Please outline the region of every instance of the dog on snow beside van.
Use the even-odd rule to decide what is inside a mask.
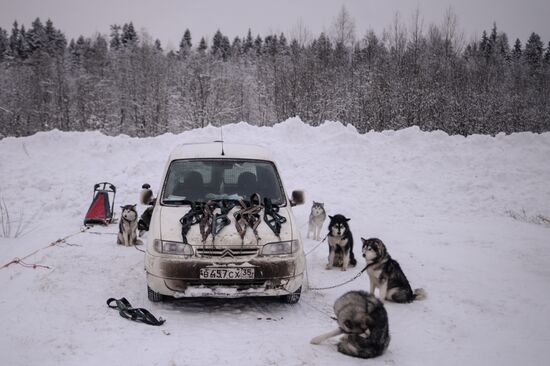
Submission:
[[[363,257],[366,259],[367,267],[366,267],[370,282],[370,293],[374,295],[375,288],[379,288],[379,297],[381,301],[387,300],[399,303],[409,303],[415,300],[420,300],[426,298],[426,292],[422,289],[416,289],[413,291],[409,283],[398,262],[391,258],[387,251],[386,246],[380,239],[376,238],[365,239],[361,238],[363,244],[362,249]]]
[[[347,270],[348,266],[355,266],[357,262],[354,256],[353,249],[353,236],[350,230],[348,223],[350,219],[340,214],[332,216],[329,215],[330,220],[328,237],[329,252],[328,263],[325,269],[329,270],[334,266],[341,266],[343,271]]]

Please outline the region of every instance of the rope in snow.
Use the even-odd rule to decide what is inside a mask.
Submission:
[[[310,250],[305,254],[306,257],[315,250],[327,239],[328,235],[328,234],[317,244],[316,245],[316,246]]]
[[[33,263],[29,263],[25,262],[26,259],[45,249],[49,248],[54,246],[63,247],[63,243],[66,246],[80,246],[77,244],[71,244],[66,242],[67,239],[74,236],[83,233],[90,228],[85,226],[80,229],[79,231],[68,235],[62,238],[58,239],[46,246],[38,249],[27,255],[22,258],[17,257],[13,259],[9,262],[0,267],[0,269],[6,268],[12,264],[18,264],[26,268],[34,268],[32,269],[40,268],[51,269],[51,267],[49,266]]]
[[[310,290],[314,290],[314,291],[331,289],[339,287],[344,285],[353,281],[362,275],[362,273],[368,268],[366,267],[365,267],[352,278],[346,281],[336,285],[325,287],[316,288],[312,287],[309,287]]]

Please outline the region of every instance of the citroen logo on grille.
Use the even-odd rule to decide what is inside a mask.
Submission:
[[[227,256],[234,257],[234,256],[233,252],[229,249],[224,249],[221,254],[220,257],[222,257],[222,258]]]

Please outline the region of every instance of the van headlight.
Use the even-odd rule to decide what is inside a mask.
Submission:
[[[180,242],[169,241],[165,241],[156,239],[153,243],[154,248],[156,252],[167,254],[172,254],[188,256],[194,256],[194,251],[191,245]]]
[[[299,240],[292,240],[288,241],[285,241],[268,243],[263,246],[261,251],[261,255],[278,255],[293,254],[297,252],[300,248],[300,244]]]

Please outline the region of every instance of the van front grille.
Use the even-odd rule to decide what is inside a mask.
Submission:
[[[228,247],[220,248],[207,248],[201,247],[196,249],[197,254],[204,257],[217,257],[222,258],[226,257],[230,258],[234,257],[253,256],[258,253],[258,247],[240,247],[226,248]]]

